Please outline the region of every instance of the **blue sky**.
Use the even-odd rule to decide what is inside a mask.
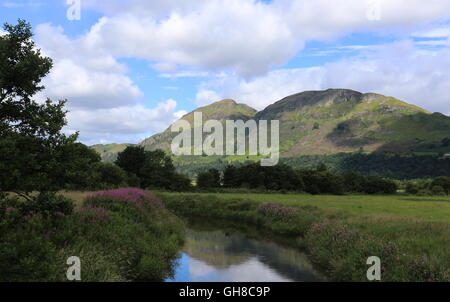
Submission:
[[[80,131],[80,139],[87,144],[118,142],[138,142],[150,135],[165,129],[173,121],[189,111],[224,98],[230,98],[260,109],[288,95],[306,90],[334,88],[347,88],[365,92],[375,92],[393,96],[429,110],[450,114],[450,102],[448,94],[450,87],[450,2],[445,0],[422,1],[416,0],[283,0],[264,1],[242,0],[158,0],[150,1],[128,0],[80,0],[80,20],[68,20],[67,11],[78,1],[52,0],[0,0],[0,21],[14,23],[20,17],[32,23],[37,44],[45,53],[54,59],[54,68],[44,82],[47,89],[36,98],[68,99],[69,110],[67,132]]]

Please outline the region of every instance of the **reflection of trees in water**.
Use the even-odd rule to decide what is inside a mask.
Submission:
[[[263,263],[279,274],[294,281],[319,281],[320,279],[305,255],[293,249],[282,247],[274,243],[250,239],[243,235],[227,235],[221,231],[197,231],[189,229],[186,234],[186,242],[184,251],[193,258],[200,260],[218,269],[225,269],[233,265],[238,265],[244,263],[252,257],[256,257]]]

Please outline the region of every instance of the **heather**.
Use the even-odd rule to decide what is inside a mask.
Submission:
[[[97,192],[87,196],[81,207],[75,210],[71,200],[58,195],[48,196],[47,203],[23,200],[19,198],[7,198],[0,203],[0,281],[66,281],[66,259],[71,256],[78,256],[81,261],[81,281],[161,281],[172,275],[178,256],[178,251],[183,242],[183,226],[175,216],[169,213],[156,197],[140,189],[125,189]]]
[[[348,207],[351,201],[335,200],[326,203],[321,199],[336,198],[336,196],[317,196],[293,194],[199,194],[158,192],[158,195],[169,209],[184,217],[211,220],[229,221],[231,225],[237,224],[256,227],[264,236],[307,252],[314,264],[332,281],[367,281],[366,274],[368,268],[367,257],[376,256],[382,259],[382,281],[450,281],[450,267],[447,242],[450,231],[448,223],[439,220],[435,221],[401,216],[376,214],[380,207],[374,201],[368,200],[364,203],[360,201],[353,213]],[[378,196],[371,199],[383,199],[390,208],[394,207],[387,196]],[[371,214],[367,214],[368,209],[372,210]],[[446,204],[440,204],[441,210]],[[301,202],[300,199],[311,200]],[[426,215],[422,212],[422,218]]]

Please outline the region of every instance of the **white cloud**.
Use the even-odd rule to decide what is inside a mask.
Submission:
[[[105,50],[99,49],[87,39],[82,37],[75,40],[71,40],[65,36],[61,27],[54,27],[48,24],[41,24],[36,29],[36,39],[39,47],[43,48],[45,54],[51,57],[54,61],[54,66],[50,74],[43,80],[46,87],[45,95],[53,99],[69,99],[68,108],[112,108],[120,106],[137,104],[143,95],[139,88],[125,74],[127,67],[117,62],[115,58]]]
[[[212,76],[212,74],[207,72],[202,72],[186,71],[182,71],[184,72],[170,73],[163,73],[158,76],[161,78],[168,78],[172,79],[177,78],[196,78],[207,77]]]
[[[380,0],[381,6],[380,20],[375,22],[367,18],[368,2],[359,0],[316,0],[312,1],[290,0],[274,0],[269,3],[251,0],[167,1],[143,1],[131,0],[123,2],[117,1],[108,2],[107,6],[100,1],[90,0],[86,6],[108,13],[108,17],[103,18],[94,26],[89,34],[90,38],[99,48],[111,50],[116,56],[134,56],[156,62],[154,66],[157,70],[175,71],[175,66],[211,71],[229,70],[246,77],[264,74],[273,67],[283,65],[302,48],[306,40],[330,40],[354,31],[374,30],[378,31],[389,30],[410,33],[415,31],[418,24],[430,22],[440,18],[450,18],[450,2],[446,0],[431,0],[425,6],[422,0]]]
[[[201,85],[197,94],[197,103],[204,105],[225,97],[231,97],[248,104],[258,109],[262,109],[268,105],[286,96],[306,90],[317,90],[331,88],[345,88],[357,90],[363,92],[375,92],[396,97],[405,101],[425,108],[430,111],[438,111],[450,115],[448,90],[450,92],[450,48],[444,48],[439,50],[429,51],[418,48],[413,41],[403,41],[380,46],[364,55],[347,58],[336,62],[329,63],[319,67],[275,70],[266,75],[252,80],[238,79],[233,75],[219,81],[206,82]]]
[[[197,104],[200,106],[209,104],[220,100],[226,98],[222,96],[226,94],[224,92],[220,93],[216,92],[217,91],[205,89],[203,88],[198,91],[196,95]],[[209,86],[206,83],[205,86]]]
[[[147,108],[142,103],[145,95],[127,74],[127,66],[117,61],[122,58],[135,58],[148,60],[148,66],[160,72],[162,78],[207,77],[211,79],[201,85],[196,96],[198,104],[202,105],[224,98],[231,97],[260,109],[284,96],[304,90],[338,87],[389,94],[423,106],[430,110],[449,112],[446,95],[450,88],[448,84],[449,56],[448,50],[426,50],[425,46],[448,46],[448,40],[442,40],[448,33],[443,25],[438,28],[429,22],[449,20],[450,16],[450,2],[446,0],[429,0],[425,6],[422,0],[381,0],[381,19],[375,22],[367,19],[367,1],[355,0],[274,0],[267,3],[254,0],[154,0],[150,1],[128,0],[83,0],[83,9],[94,9],[106,14],[85,34],[73,39],[68,38],[59,27],[43,24],[36,28],[38,45],[54,60],[54,68],[43,84],[47,87],[43,95],[55,99],[68,98],[70,130],[81,130],[86,141],[122,139],[131,137],[135,140],[144,133],[161,130],[182,112],[176,112],[173,103],[169,101],[153,108]],[[381,34],[396,34],[404,37],[429,38],[442,38],[439,42],[425,41],[397,43],[386,47],[337,49],[331,51],[367,51],[366,56],[359,56],[313,68],[272,70],[281,67],[300,51],[307,40],[333,41],[346,34],[360,31],[375,31]],[[169,90],[175,86],[163,86]]]
[[[159,132],[167,128],[169,124],[177,119],[181,115],[185,112],[175,111],[177,105],[176,101],[170,99],[165,102],[160,103],[154,108],[147,108],[143,105],[125,106],[114,108],[91,110],[75,110],[68,113],[68,120],[69,124],[65,130],[69,133],[76,131],[80,131],[80,138],[82,141],[95,143],[103,139],[107,139],[113,137],[119,137],[123,138],[127,141],[137,142],[142,139],[142,134]]]
[[[67,116],[68,126],[64,128],[67,133],[73,133],[80,130],[80,140],[85,143],[92,144],[103,142],[138,142],[151,134],[162,130],[170,123],[177,118],[176,102],[170,99],[151,109],[143,105],[143,93],[126,74],[128,70],[126,65],[120,63],[106,50],[97,47],[89,36],[82,36],[76,39],[69,39],[63,32],[62,27],[55,27],[48,24],[41,24],[36,29],[36,40],[39,47],[43,49],[43,53],[53,59],[54,65],[50,73],[43,81],[46,89],[36,97],[41,101],[48,97],[54,100],[61,99],[68,99],[67,105],[69,112]]]
[[[440,27],[423,30],[415,32],[411,35],[414,37],[421,38],[445,38],[450,37],[450,26],[445,26],[447,27]]]

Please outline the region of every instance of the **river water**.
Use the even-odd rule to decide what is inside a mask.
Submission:
[[[186,282],[279,282],[302,281],[307,282],[324,281],[323,277],[313,268],[306,255],[294,249],[263,239],[255,239],[241,233],[231,233],[227,230],[198,228],[191,225],[187,230],[185,243],[179,263],[175,270],[174,277],[165,281]]]

